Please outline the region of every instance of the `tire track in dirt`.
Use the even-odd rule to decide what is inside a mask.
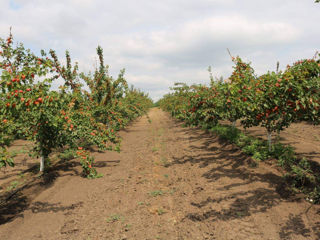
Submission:
[[[143,117],[121,132],[122,140],[122,152],[95,153],[99,172],[104,174],[103,178],[92,180],[83,179],[76,173],[82,170],[78,167],[66,172],[61,170],[57,179],[45,190],[35,197],[27,209],[14,219],[0,226],[0,239],[16,240],[23,239],[137,239],[254,239],[320,239],[320,209],[317,205],[310,209],[307,217],[305,212],[309,205],[298,197],[288,197],[283,180],[279,172],[269,165],[261,163],[258,169],[248,167],[249,159],[236,148],[223,142],[199,129],[185,128],[159,109],[150,109],[149,118]]]

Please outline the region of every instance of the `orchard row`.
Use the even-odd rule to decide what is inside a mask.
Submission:
[[[44,170],[45,163],[49,160],[49,154],[56,150],[67,149],[74,150],[79,158],[85,175],[92,178],[97,176],[93,158],[88,150],[89,147],[97,146],[100,150],[119,150],[120,139],[117,135],[117,131],[122,128],[132,120],[141,115],[152,105],[152,101],[147,95],[140,91],[128,86],[127,82],[124,77],[123,69],[115,80],[108,72],[108,66],[104,64],[103,51],[101,47],[96,48],[100,64],[91,74],[79,73],[78,63],[72,64],[69,52],[66,52],[66,65],[62,64],[52,49],[47,53],[41,50],[41,56],[37,56],[21,44],[13,45],[13,39],[11,34],[7,39],[0,39],[0,102],[0,168],[8,165],[15,166],[6,148],[17,138],[22,138],[34,142],[34,153],[40,157],[40,171]],[[52,85],[56,86],[63,80],[63,84],[57,90],[52,90]],[[84,90],[85,84],[90,91]]]
[[[226,81],[214,81],[210,70],[211,81],[210,86],[198,85],[188,86],[184,84],[178,83],[172,88],[175,92],[165,95],[159,102],[160,106],[165,110],[171,112],[173,116],[186,121],[192,125],[204,124],[216,125],[219,120],[228,120],[234,124],[238,120],[245,129],[254,126],[260,126],[265,128],[268,134],[269,146],[269,152],[272,148],[271,139],[272,132],[279,132],[285,128],[289,127],[291,123],[304,120],[315,124],[319,124],[320,111],[320,54],[318,54],[312,59],[308,59],[297,61],[291,66],[288,65],[285,70],[269,72],[258,77],[250,63],[246,63],[239,57],[231,57],[234,64],[231,76]]]

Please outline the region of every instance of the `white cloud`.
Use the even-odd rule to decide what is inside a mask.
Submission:
[[[82,70],[87,71],[93,67],[96,58],[95,52],[98,44],[104,48],[105,58],[105,63],[110,64],[112,75],[117,75],[120,69],[126,68],[128,81],[149,92],[152,97],[157,98],[176,81],[196,82],[203,83],[209,81],[207,66],[212,65],[216,76],[224,75],[226,78],[232,71],[230,59],[225,48],[230,48],[233,55],[240,55],[253,62],[253,66],[261,73],[269,69],[273,70],[277,60],[284,66],[298,58],[310,57],[317,49],[320,36],[320,30],[314,25],[320,21],[319,9],[320,4],[315,4],[311,1],[292,0],[278,1],[274,0],[264,1],[244,0],[240,1],[230,0],[164,0],[160,1],[140,0],[135,1],[125,0],[114,1],[108,0],[59,0],[55,1],[43,0],[0,0],[1,5],[0,14],[0,37],[6,37],[10,26],[12,26],[15,39],[24,43],[28,47],[35,51],[42,49],[56,49],[59,56],[63,59],[66,48],[70,51],[72,58],[78,61]]]
[[[192,21],[187,22],[182,26],[178,28],[166,31],[152,31],[145,36],[138,34],[134,35],[129,39],[123,39],[123,43],[119,46],[122,50],[122,54],[141,55],[174,55],[201,49],[204,46],[212,45],[213,46],[218,46],[230,44],[237,46],[243,45],[248,46],[262,46],[267,45],[289,43],[295,40],[299,37],[299,30],[289,24],[278,22],[271,22],[267,23],[255,21],[239,16],[226,16],[222,17],[215,17]],[[122,36],[119,36],[118,42],[122,42]]]

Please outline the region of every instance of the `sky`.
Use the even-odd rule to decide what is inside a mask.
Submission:
[[[40,53],[41,48],[47,51],[55,49],[59,57],[63,60],[65,50],[69,50],[73,61],[79,62],[80,70],[86,72],[93,70],[97,59],[96,49],[99,44],[104,50],[105,63],[110,66],[110,74],[116,78],[121,69],[125,68],[127,82],[146,92],[155,100],[166,94],[175,82],[196,83],[207,84],[210,80],[208,67],[212,66],[214,77],[229,78],[233,64],[227,51],[227,47],[233,56],[239,56],[251,63],[258,75],[275,69],[278,60],[282,69],[287,65],[304,58],[312,58],[317,50],[320,51],[320,5],[311,0],[173,0],[116,0],[0,0],[0,38],[7,38],[11,25],[14,40],[22,43],[36,53]]]

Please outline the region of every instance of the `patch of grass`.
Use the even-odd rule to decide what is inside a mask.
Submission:
[[[98,173],[93,176],[88,177],[89,179],[93,179],[102,178],[103,176],[103,174],[102,173]]]
[[[158,210],[157,208],[157,213],[158,215],[162,215],[166,213],[166,211],[164,209],[160,208]]]
[[[144,202],[138,202],[138,205],[141,206],[145,204]]]
[[[26,176],[22,173],[20,173],[18,177],[21,179],[25,177]]]
[[[157,147],[153,147],[152,150],[152,152],[154,152],[158,151],[158,148]]]
[[[10,191],[16,188],[20,183],[17,181],[13,181],[9,184],[11,185],[7,187],[7,191]]]
[[[320,186],[316,186],[308,195],[307,200],[312,203],[319,203],[320,195]]]
[[[124,221],[124,217],[118,214],[114,214],[112,215],[109,217],[108,217],[106,221],[109,223],[114,222],[120,221]]]
[[[153,191],[149,193],[150,196],[155,197],[163,195],[165,192],[161,190],[155,190],[157,191]]]
[[[168,161],[166,157],[161,157],[161,159],[162,165],[166,167],[167,165],[168,167]]]
[[[19,154],[24,154],[29,152],[27,149],[23,148],[19,150],[14,150],[10,151],[10,157],[14,158],[15,157]]]
[[[130,230],[132,226],[132,224],[126,224],[124,228],[125,228],[126,231]]]
[[[147,119],[150,124],[152,123],[152,120],[150,118],[148,114],[146,114]]]
[[[246,213],[244,212],[236,212],[236,214],[239,218],[240,217],[246,216]]]
[[[18,155],[18,151],[16,150],[12,150],[10,153],[10,157],[14,158],[15,157]]]
[[[74,150],[68,149],[64,150],[63,152],[59,153],[58,158],[65,161],[69,160],[74,159],[76,155]]]
[[[167,174],[162,175],[166,178],[170,177],[167,175],[169,174]]]

